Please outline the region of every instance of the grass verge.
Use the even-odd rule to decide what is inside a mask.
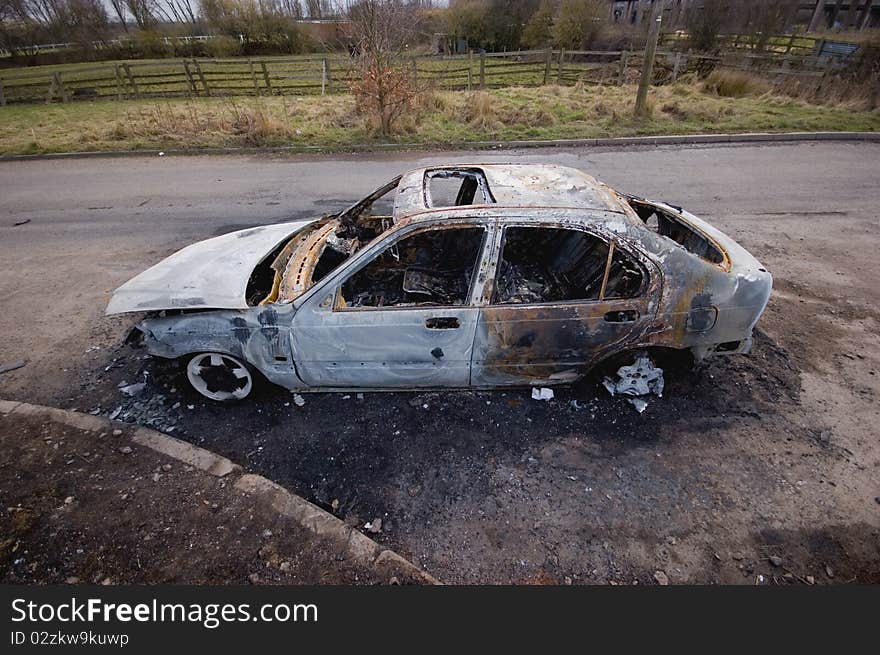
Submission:
[[[650,97],[651,117],[640,121],[632,117],[634,86],[515,87],[477,92],[430,92],[419,99],[417,107],[400,121],[393,141],[403,144],[433,144],[531,139],[583,138],[671,134],[806,131],[877,131],[880,127],[880,111],[866,111],[854,105],[823,106],[780,95],[744,91],[741,97],[720,96],[709,87],[685,82],[653,89]],[[0,108],[0,155],[93,151],[153,149],[194,149],[219,147],[313,146],[342,151],[348,146],[377,144],[388,140],[377,137],[365,117],[359,114],[350,95],[331,95],[313,97],[215,98],[132,101],[99,101],[48,105],[19,105]]]

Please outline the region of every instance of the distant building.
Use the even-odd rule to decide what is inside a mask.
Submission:
[[[880,26],[880,0],[802,0],[792,11],[785,29],[789,30],[798,25],[810,31],[832,28],[838,28],[842,30],[859,30]],[[679,29],[684,27],[688,11],[699,11],[706,0],[610,0],[610,18],[614,23],[637,25],[651,16],[655,2],[663,2],[663,19],[664,29]],[[736,0],[726,2],[731,12],[736,12],[743,3]],[[776,0],[763,0],[771,4]]]

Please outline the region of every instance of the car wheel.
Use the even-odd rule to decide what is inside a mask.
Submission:
[[[233,356],[222,353],[201,353],[192,357],[187,364],[187,376],[190,383],[197,392],[209,399],[222,402],[238,401],[247,397],[253,389],[254,383],[253,375],[245,364]]]

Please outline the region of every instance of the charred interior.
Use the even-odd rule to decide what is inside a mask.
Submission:
[[[248,305],[254,306],[267,304],[281,300],[289,301],[294,299],[338,267],[364,246],[388,229],[392,224],[390,201],[391,192],[396,189],[398,177],[393,183],[381,188],[368,198],[339,214],[328,216],[298,233],[280,245],[256,267],[250,278],[246,294]],[[389,214],[373,215],[373,207],[379,202],[382,210],[388,208]]]
[[[474,270],[485,230],[477,227],[462,227],[421,232],[403,239],[388,248],[343,284],[339,302],[341,307],[373,307],[451,305],[462,305],[466,303]]]
[[[648,202],[633,198],[628,198],[629,203],[647,227],[662,236],[669,238],[693,254],[713,263],[721,265],[724,261],[724,256],[720,250],[703,235],[682,222],[678,218]]]
[[[503,250],[498,269],[493,302],[500,304],[559,302],[575,300],[598,300],[602,298],[626,298],[637,294],[642,285],[643,277],[640,267],[603,240],[580,230],[555,228],[511,227],[506,230]]]

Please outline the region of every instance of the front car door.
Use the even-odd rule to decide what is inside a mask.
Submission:
[[[525,222],[510,222],[497,235],[494,251],[498,253],[492,289],[486,289],[475,338],[472,371],[472,386],[485,386],[564,383],[574,380],[595,362],[634,341],[651,321],[656,308],[650,300],[659,288],[659,273],[646,257],[620,245],[612,238],[579,226],[554,226]]]
[[[486,276],[477,274],[488,265],[485,248],[495,231],[490,225],[470,220],[450,220],[429,224],[416,224],[401,228],[361,254],[313,291],[294,314],[292,336],[294,359],[298,375],[308,386],[324,388],[380,388],[465,387],[470,383],[472,349],[479,313],[473,299],[482,295]]]

